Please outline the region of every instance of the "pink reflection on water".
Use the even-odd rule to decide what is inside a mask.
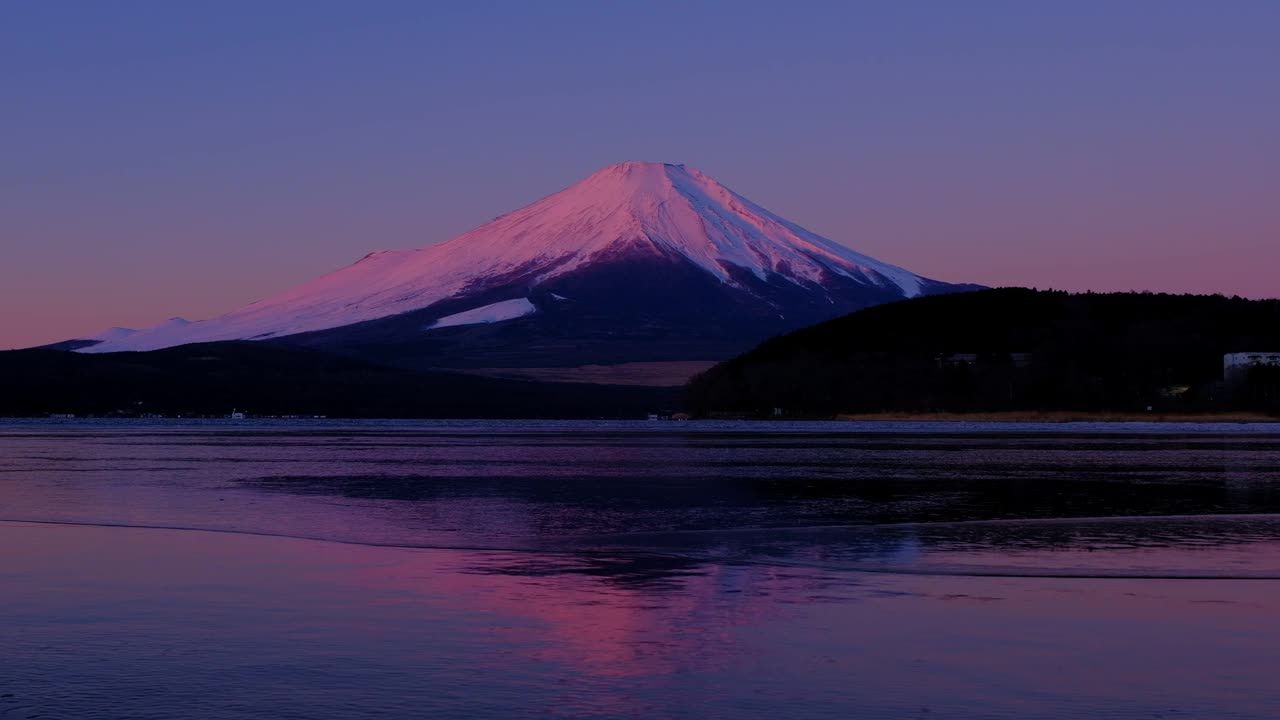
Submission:
[[[580,676],[631,677],[666,675],[692,669],[709,670],[722,665],[725,657],[736,653],[734,627],[765,623],[780,615],[782,606],[774,595],[780,583],[796,591],[820,584],[820,572],[711,565],[644,582],[598,570],[589,560],[564,556],[499,552],[467,553],[409,550],[392,553],[371,564],[367,547],[297,544],[288,550],[304,556],[304,567],[323,555],[330,579],[337,568],[342,585],[374,591],[379,606],[396,605],[406,612],[430,612],[443,606],[473,616],[485,642],[498,646],[524,648],[528,658],[571,666]]]
[[[708,704],[712,716],[776,717],[781,713],[899,718],[926,709],[954,717],[1148,717],[1174,709],[1189,717],[1263,717],[1280,702],[1274,676],[1280,661],[1280,581],[1198,581],[966,577],[841,573],[819,568],[716,564],[651,567],[595,559],[511,553],[407,550],[213,533],[0,524],[0,579],[7,591],[0,624],[7,683],[36,688],[53,673],[93,672],[112,687],[140,674],[151,687],[173,687],[216,710],[233,686],[239,702],[305,704],[307,717],[349,717],[353,707],[423,715],[495,703],[493,712],[600,716],[664,715]],[[271,673],[289,678],[289,697],[264,694],[282,682]],[[144,702],[146,694],[119,701]]]

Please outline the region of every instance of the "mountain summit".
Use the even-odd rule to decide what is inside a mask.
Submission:
[[[352,265],[220,317],[186,324],[171,323],[131,333],[96,337],[81,352],[144,350],[219,340],[283,340],[361,354],[390,355],[396,363],[418,366],[481,366],[504,367],[724,357],[766,336],[881,302],[965,288],[926,279],[828,240],[764,209],[696,169],[674,164],[626,162],[602,168],[577,184],[445,242],[419,249],[374,252]],[[623,349],[644,337],[653,347],[637,352]],[[493,326],[464,338],[474,326]],[[674,343],[669,353],[659,346]]]

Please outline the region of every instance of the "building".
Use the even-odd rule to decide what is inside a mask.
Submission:
[[[1000,353],[951,353],[936,355],[934,359],[938,368],[971,368],[980,366],[997,366],[1011,363],[1012,367],[1023,369],[1031,366],[1032,359],[1032,353],[1025,352]]]
[[[1275,367],[1280,368],[1280,352],[1239,352],[1224,355],[1224,379],[1229,380],[1240,378],[1252,368],[1259,367]]]
[[[939,368],[947,368],[972,367],[978,363],[978,355],[975,353],[950,353],[937,356],[936,362]]]

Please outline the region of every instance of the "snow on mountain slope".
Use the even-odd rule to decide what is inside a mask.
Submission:
[[[503,301],[447,316],[439,319],[430,325],[430,329],[476,324],[501,322],[532,314],[538,311],[531,301],[526,298]]]
[[[925,280],[901,268],[879,262],[785,220],[737,194],[701,172],[682,165],[628,162],[606,167],[577,184],[448,241],[421,249],[374,252],[352,265],[220,317],[184,325],[166,324],[85,347],[84,352],[147,350],[188,343],[235,339],[264,339],[343,326],[425,308],[443,300],[462,297],[507,283],[518,282],[530,288],[583,267],[634,253],[673,254],[686,259],[721,282],[735,287],[742,271],[771,282],[778,280],[817,289],[836,275],[908,298],[920,294]]]

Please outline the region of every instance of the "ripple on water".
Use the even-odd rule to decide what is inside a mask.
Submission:
[[[576,540],[580,547],[598,552],[607,549],[661,553],[680,552],[684,557],[701,557],[708,561],[796,565],[846,571],[924,575],[965,575],[970,576],[1165,579],[1280,579],[1280,515],[1044,519],[795,528],[768,528],[672,533],[636,533]]]

